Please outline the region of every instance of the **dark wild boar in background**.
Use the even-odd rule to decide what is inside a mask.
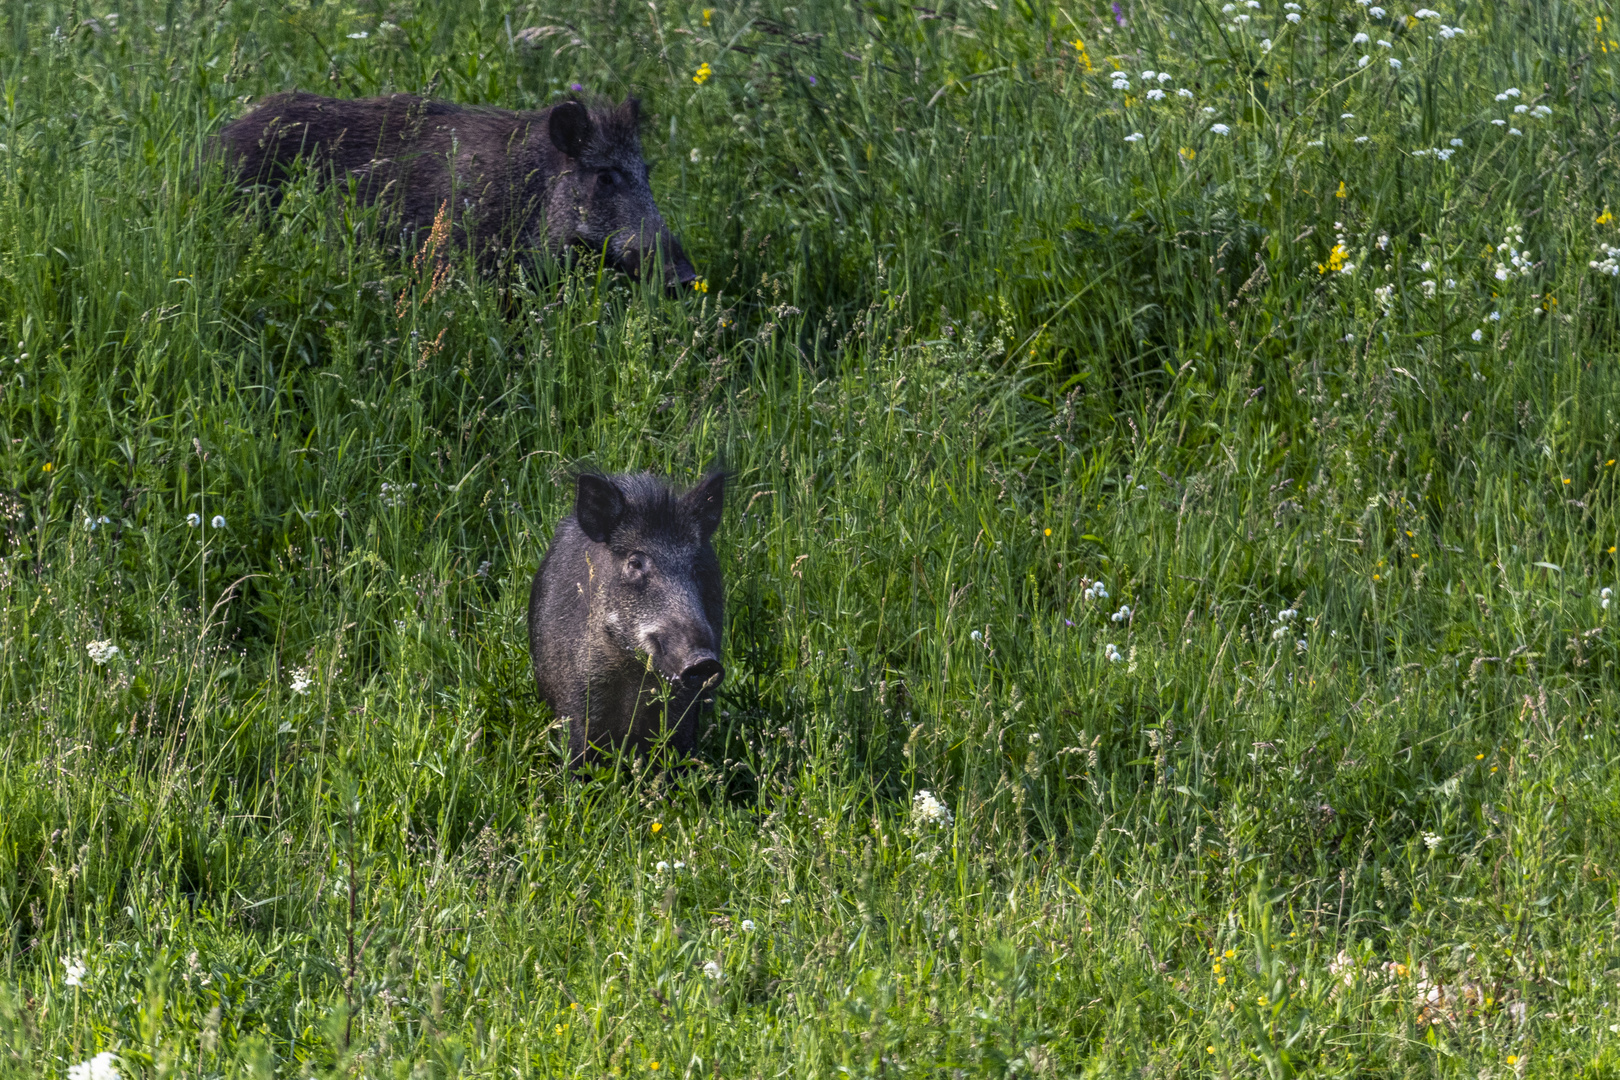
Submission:
[[[405,94],[358,100],[333,99],[296,91],[273,95],[218,133],[227,161],[242,183],[278,185],[290,177],[294,160],[305,156],[315,167],[354,177],[362,203],[382,203],[390,221],[409,229],[430,229],[442,207],[451,215],[458,243],[471,243],[486,266],[498,262],[506,253],[545,250],[558,257],[572,246],[604,253],[610,266],[636,277],[661,255],[663,282],[671,288],[692,283],[696,273],[656,207],[639,141],[639,105],[633,98],[614,108],[592,108],[573,100],[533,112],[466,107]]]
[[[700,717],[725,674],[720,658],[723,594],[721,570],[710,540],[721,519],[725,474],[715,472],[682,496],[647,474],[577,477],[575,514],[561,521],[533,582],[528,618],[531,657],[540,696],[570,722],[570,757],[575,767],[599,760],[605,751],[647,752],[664,742],[680,755],[690,752],[696,743]]]

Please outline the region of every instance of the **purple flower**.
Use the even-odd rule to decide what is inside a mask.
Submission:
[[[808,77],[809,84],[813,86],[817,84],[817,79],[813,74]]]
[[[570,90],[574,92],[581,92],[585,89],[581,83],[575,82],[570,84]]]
[[[1125,26],[1126,20],[1118,3],[1114,2],[1111,6],[1117,25],[1121,27]]]
[[[1071,621],[1073,620],[1066,619],[1064,621],[1066,626],[1071,627],[1075,624]]]

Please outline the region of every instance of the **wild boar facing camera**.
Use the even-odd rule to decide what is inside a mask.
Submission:
[[[642,754],[662,745],[684,755],[696,744],[700,718],[725,674],[720,658],[723,597],[722,573],[710,540],[722,517],[725,476],[714,472],[689,492],[679,494],[650,474],[577,477],[575,513],[561,522],[532,584],[528,621],[531,657],[540,696],[570,722],[570,757],[576,768],[614,750]]]
[[[278,186],[291,176],[293,163],[302,156],[319,169],[353,178],[362,204],[382,203],[390,221],[409,229],[429,229],[442,211],[450,217],[457,243],[471,243],[485,262],[498,262],[504,253],[546,250],[557,256],[572,246],[603,253],[612,267],[638,277],[648,267],[671,288],[692,283],[696,273],[656,207],[639,139],[639,105],[634,98],[617,107],[599,108],[569,100],[535,112],[466,107],[405,94],[345,101],[297,91],[273,95],[219,132],[219,144],[241,183]]]

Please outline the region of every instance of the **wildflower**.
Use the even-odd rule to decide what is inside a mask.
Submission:
[[[1500,321],[1501,315],[1499,311],[1493,311],[1485,318],[1489,321],[1494,322]]]
[[[982,632],[978,630],[975,630],[970,633],[970,638],[973,642],[982,644],[983,640],[983,636]]]
[[[1514,107],[1513,112],[1516,114],[1524,114],[1528,112],[1530,107],[1527,105],[1521,104]]]
[[[1362,55],[1357,63],[1358,68],[1365,68],[1370,62],[1370,55]]]
[[[1400,70],[1402,67],[1402,61],[1397,58],[1389,57],[1387,62],[1392,70]]]
[[[1530,110],[1531,114],[1534,118],[1544,119],[1549,117],[1553,114],[1550,107],[1543,105],[1539,105]]]
[[[1369,35],[1364,32],[1358,32],[1352,39],[1351,43],[1356,45],[1365,44],[1370,41]]]
[[[655,1072],[659,1070],[660,1066],[660,1062],[656,1060],[653,1060],[649,1062],[648,1066],[650,1070]]]
[[[710,25],[711,19],[715,9],[711,8],[704,8],[701,13],[704,25]]]
[[[87,969],[81,958],[64,956],[59,959],[65,968],[64,985],[71,987],[83,987]]]
[[[1602,608],[1606,610],[1610,605],[1613,595],[1613,589],[1605,586],[1599,593]]]
[[[1431,9],[1421,8],[1414,12],[1414,18],[1421,19],[1439,19],[1440,13]]]
[[[45,462],[42,467],[42,471],[46,473],[50,473],[54,467],[52,462]]]
[[[1611,223],[1614,219],[1614,215],[1606,208],[1602,213],[1595,218],[1595,224],[1601,225]]]
[[[1301,15],[1292,12],[1286,15],[1286,20],[1293,24],[1297,24],[1301,22]]]
[[[1210,130],[1212,134],[1222,136],[1230,135],[1230,129],[1228,125],[1221,123],[1211,124]]]
[[[1383,48],[1388,49],[1392,48],[1392,43],[1386,40],[1381,39],[1377,41],[1377,45]]]
[[[1369,16],[1375,20],[1382,19],[1386,12],[1382,7],[1373,6],[1368,9]]]
[[[1394,289],[1394,284],[1388,284],[1374,289],[1374,294],[1377,301],[1387,314],[1392,304]]]
[[[670,869],[670,864],[666,861],[660,860],[655,865],[655,872],[661,874],[668,872]]]
[[[1176,92],[1179,97],[1190,98],[1194,96],[1193,91],[1184,87],[1178,89]]]
[[[186,524],[190,527],[198,527],[201,523],[201,518],[197,513],[193,512],[188,514],[186,518]]]
[[[703,966],[703,973],[707,978],[718,981],[723,978],[723,972],[721,967],[715,960],[709,960]]]
[[[1501,119],[1492,119],[1491,122],[1492,125],[1501,127],[1506,125],[1506,121]]]
[[[1423,841],[1426,847],[1431,853],[1437,850],[1442,842],[1442,837],[1434,833],[1425,832],[1423,835]]]
[[[1142,142],[1145,137],[1139,132],[1133,132],[1133,133],[1125,137],[1124,141],[1128,143]]]
[[[1426,298],[1431,298],[1436,294],[1437,284],[1433,279],[1428,279],[1420,282],[1420,287]]]
[[[1455,151],[1449,148],[1444,149],[1435,149],[1431,150],[1431,154],[1443,162],[1448,161]]]
[[[1335,193],[1335,197],[1340,199],[1347,198],[1347,186],[1345,181],[1341,180]]]
[[[1146,96],[1148,100],[1155,101],[1164,100],[1167,95],[1164,89],[1154,88],[1147,91]]]
[[[1443,24],[1440,25],[1438,32],[1439,36],[1444,40],[1449,40],[1464,33],[1463,29],[1459,27],[1454,27]]]
[[[1460,148],[1464,146],[1464,141],[1460,138],[1453,138],[1450,142],[1450,146],[1456,148]]]
[[[1359,136],[1354,139],[1354,143],[1360,144],[1365,143],[1369,141],[1369,137],[1364,135],[1363,136]]]
[[[1158,73],[1150,68],[1141,72],[1141,78],[1145,81],[1154,79]]]
[[[706,294],[709,290],[709,285],[706,278],[695,278],[692,283],[694,291],[699,293]]]
[[[741,922],[741,928],[744,933],[752,933],[755,929],[755,923],[751,920],[746,919]]]
[[[109,640],[91,641],[86,647],[88,655],[92,662],[98,666],[104,666],[119,654],[121,650]]]
[[[713,73],[711,66],[706,62],[702,62],[698,67],[693,77],[693,82],[700,86],[704,84],[711,76]]]
[[[221,529],[226,527],[226,519],[221,515],[215,515],[210,522],[212,529]]]
[[[1111,643],[1105,644],[1105,658],[1108,663],[1117,663],[1122,661],[1123,657],[1116,646]]]
[[[312,685],[313,685],[306,669],[298,668],[293,671],[290,686],[292,693],[299,696],[307,696]]]
[[[1217,110],[1212,107],[1206,106],[1201,110],[1204,115],[1211,116],[1215,115]]]
[[[651,833],[655,835],[663,829],[661,822],[653,822],[650,827]]]
[[[87,516],[84,520],[84,524],[87,531],[94,531],[102,525],[110,524],[110,518],[103,516],[97,518]]]
[[[1156,77],[1158,82],[1162,84],[1172,80],[1173,76],[1169,72],[1160,71]]]
[[[1480,329],[1475,329],[1470,336],[1472,341],[1477,343],[1483,341],[1483,333]]]
[[[1507,133],[1512,136],[1522,136],[1522,131],[1515,127],[1510,127]]]
[[[1128,605],[1122,605],[1119,610],[1111,615],[1111,621],[1117,623],[1121,623],[1129,621],[1133,613],[1131,609]]]
[[[952,814],[947,806],[926,789],[921,789],[913,796],[912,819],[914,824],[921,827],[943,826],[948,828],[952,823]]]
[[[1605,244],[1599,244],[1600,248],[1604,256],[1603,260],[1592,260],[1588,262],[1590,268],[1612,276],[1620,276],[1620,247],[1616,247]]]
[[[1129,80],[1124,75],[1116,75],[1111,83],[1111,89],[1122,91],[1129,91],[1131,87]]]
[[[348,38],[354,40],[364,40],[369,37],[369,33],[365,31],[358,31],[360,32],[351,33],[347,35]]]
[[[1519,1059],[1517,1055],[1509,1054],[1505,1059],[1507,1064],[1511,1066],[1516,1065]]]
[[[1518,98],[1522,95],[1517,87],[1511,87],[1506,90],[1496,95],[1495,100],[1499,102],[1505,101],[1510,98]]]
[[[1288,632],[1286,628],[1282,627],[1278,627],[1273,631],[1271,636],[1274,641],[1278,641],[1287,635]]]
[[[119,1080],[120,1076],[117,1066],[117,1057],[112,1051],[104,1051],[83,1062],[70,1066],[67,1072],[68,1080]]]
[[[689,161],[694,164],[700,163],[702,159],[701,149],[694,147],[689,151]]]
[[[1261,41],[1262,50],[1267,52],[1271,51],[1273,44],[1272,39],[1266,38]]]
[[[1302,10],[1301,5],[1290,0],[1283,5],[1285,10],[1293,12],[1298,12]]]
[[[1300,637],[1295,644],[1295,651],[1296,655],[1305,653],[1308,649],[1308,643],[1306,639]]]

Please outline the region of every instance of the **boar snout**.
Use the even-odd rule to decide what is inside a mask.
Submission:
[[[724,667],[713,653],[699,653],[687,658],[688,662],[680,674],[680,680],[684,687],[693,690],[711,689],[719,685],[724,677]]]

